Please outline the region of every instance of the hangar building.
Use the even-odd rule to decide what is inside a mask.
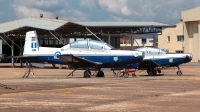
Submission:
[[[8,56],[17,56],[21,54],[22,54],[25,35],[27,31],[36,30],[39,39],[39,43],[41,46],[52,47],[60,47],[64,45],[69,43],[69,38],[74,38],[74,40],[78,39],[79,38],[91,38],[96,39],[99,37],[104,41],[112,45],[117,48],[121,47],[120,46],[120,36],[123,35],[131,35],[131,43],[133,43],[133,34],[147,34],[151,33],[158,34],[156,33],[161,34],[163,28],[171,27],[175,27],[175,25],[171,25],[157,22],[72,22],[65,20],[58,19],[58,17],[51,19],[53,18],[44,18],[42,14],[41,13],[40,17],[30,17],[12,21],[0,24],[0,37],[3,41],[3,42],[2,46],[0,43],[0,48],[2,48],[2,53],[0,54],[5,54]],[[132,50],[133,49],[133,45],[131,45]],[[12,63],[14,62],[12,58]]]

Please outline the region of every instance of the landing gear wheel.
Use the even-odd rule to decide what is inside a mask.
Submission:
[[[177,75],[180,76],[182,75],[182,72],[181,71],[177,71]]]
[[[159,75],[161,72],[161,70],[158,70]]]
[[[156,76],[157,74],[158,73],[154,70],[150,70],[152,71],[149,71],[148,75],[151,76]]]
[[[96,76],[97,77],[104,77],[104,72],[100,70],[100,72],[99,70]]]
[[[87,69],[84,73],[84,78],[89,78],[91,74],[92,73],[88,70]]]
[[[128,72],[124,72],[123,74],[124,78],[128,78],[129,77],[129,73]]]
[[[150,69],[147,69],[148,76],[149,75],[151,74],[149,74],[150,70]]]
[[[153,76],[153,72],[151,71],[149,71],[148,74],[149,76]]]

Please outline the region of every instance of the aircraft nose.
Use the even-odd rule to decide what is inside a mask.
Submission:
[[[192,54],[188,54],[187,56],[186,54],[186,58],[190,58],[192,61]]]
[[[192,56],[193,57],[191,53],[190,55],[190,59],[192,60]]]

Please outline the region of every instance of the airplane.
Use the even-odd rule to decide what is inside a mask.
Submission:
[[[157,71],[160,75],[161,72],[161,69],[167,67],[176,67],[178,68],[177,75],[182,75],[182,71],[180,69],[179,65],[190,62],[192,59],[192,54],[190,53],[169,53],[166,51],[162,49],[151,47],[144,47],[135,49],[137,51],[143,51],[145,53],[145,57],[144,58],[141,62],[133,64],[132,65],[133,67],[131,68],[135,68],[139,70],[147,70],[148,75],[150,76],[157,75]]]
[[[22,76],[28,78],[30,71],[30,67],[32,67],[31,63],[35,63],[42,64],[47,63],[68,65],[74,69],[68,76],[73,74],[74,70],[80,69],[85,70],[84,74],[84,77],[90,77],[91,75],[91,71],[89,71],[94,69],[98,71],[96,76],[99,77],[104,77],[104,72],[100,69],[105,68],[130,68],[131,64],[140,62],[144,57],[144,52],[140,51],[124,50],[118,50],[116,49],[112,46],[102,41],[88,39],[86,40],[81,40],[70,43],[60,48],[44,47],[40,47],[39,44],[37,35],[36,31],[28,31],[30,32],[26,32],[25,42],[23,54],[22,56],[15,56],[16,58],[20,58],[25,61],[27,61],[29,65],[29,70],[26,72],[28,72],[26,76]]]

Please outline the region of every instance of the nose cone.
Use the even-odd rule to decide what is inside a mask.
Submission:
[[[190,54],[189,57],[192,61],[192,54]]]
[[[186,57],[188,59],[191,61],[193,56],[191,55],[193,54],[187,54]]]

